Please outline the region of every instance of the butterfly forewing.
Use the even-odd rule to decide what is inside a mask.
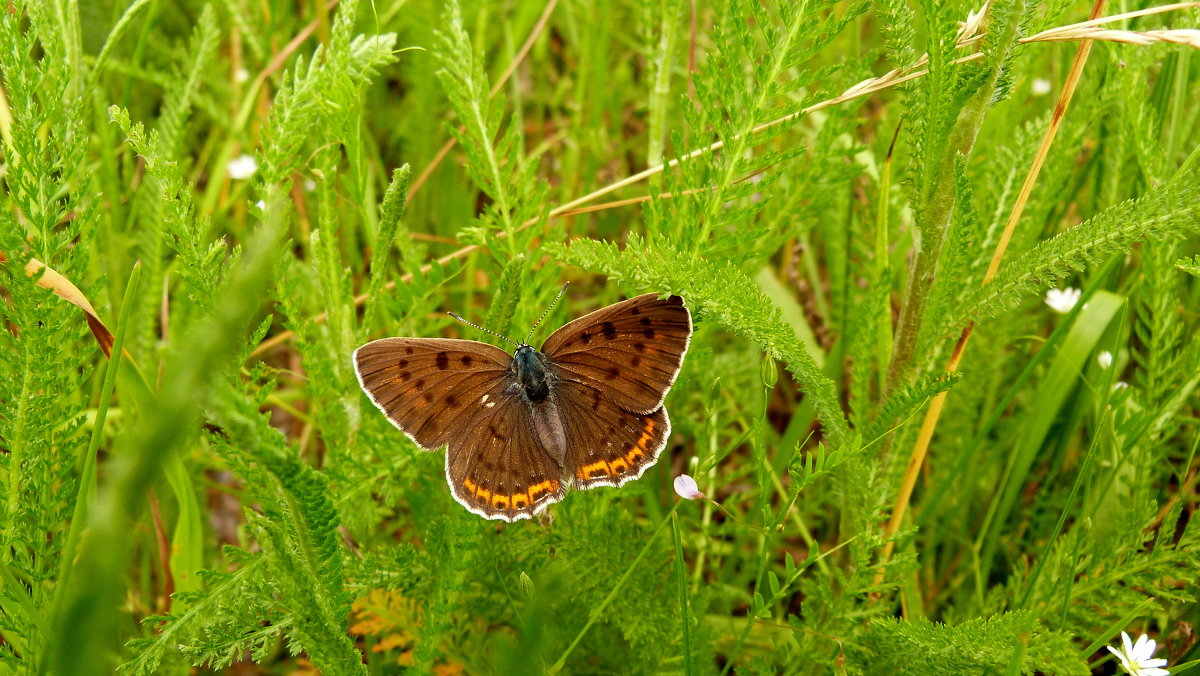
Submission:
[[[375,404],[391,422],[425,450],[435,450],[446,444],[464,422],[463,418],[492,413],[490,408],[476,406],[477,401],[486,394],[497,402],[508,384],[507,375],[511,359],[507,353],[491,345],[474,341],[425,338],[387,338],[368,343],[354,352],[354,363],[359,382]]]
[[[556,365],[559,378],[579,383],[603,392],[621,408],[641,414],[650,414],[660,407],[678,372],[689,344],[692,328],[690,314],[679,295],[660,300],[655,294],[646,294],[601,309],[566,324],[547,339],[541,351]]]
[[[600,486],[618,486],[638,478],[656,462],[667,441],[671,427],[665,408],[661,407],[648,414],[637,414],[621,408],[599,389],[578,382],[563,381],[558,384],[558,405],[567,439],[567,467],[574,485],[584,489]]]
[[[533,435],[533,423],[528,405],[512,390],[511,355],[497,347],[475,341],[422,338],[388,338],[367,343],[354,353],[354,364],[361,386],[390,421],[425,451],[447,446],[446,475],[455,499],[467,509],[486,518],[510,521],[529,517],[561,498],[566,489],[561,484],[562,469],[542,451]]]

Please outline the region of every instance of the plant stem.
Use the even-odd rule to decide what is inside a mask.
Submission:
[[[552,673],[557,673],[561,671],[567,659],[571,653],[616,596],[638,565],[648,552],[651,546],[668,524],[672,522],[672,518],[682,500],[677,500],[665,517],[647,540],[642,549],[619,579],[603,602],[589,613],[587,621],[557,661],[548,669]]]

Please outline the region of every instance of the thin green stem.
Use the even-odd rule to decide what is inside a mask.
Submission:
[[[600,605],[592,609],[589,613],[587,621],[557,661],[548,669],[552,673],[557,673],[563,669],[567,659],[595,622],[600,617],[617,595],[638,565],[649,551],[651,546],[668,524],[672,522],[671,518],[675,513],[681,501],[676,501],[666,516],[647,540],[642,549],[619,579],[613,588]]]
[[[691,656],[692,652],[690,632],[691,616],[686,579],[686,567],[683,554],[681,535],[676,512],[672,511],[670,515],[670,519],[672,526],[676,559],[676,579],[679,590],[680,602],[680,612],[685,676],[690,676],[694,673]]]
[[[124,342],[132,311],[141,271],[141,262],[136,260],[127,283],[109,360],[105,369],[103,383],[94,424],[88,446],[80,462],[81,468],[75,498],[72,518],[60,558],[54,603],[54,617],[59,616],[68,590],[78,547],[84,531],[95,508],[96,469],[99,446],[104,436],[105,422],[122,358]],[[39,658],[39,673],[44,673],[45,662]]]

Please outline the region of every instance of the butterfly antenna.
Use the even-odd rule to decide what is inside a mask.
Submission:
[[[565,292],[569,282],[566,282],[562,287],[553,301],[534,324],[527,337],[525,342],[527,345],[537,327],[540,323],[550,312],[554,308]]]
[[[496,332],[466,320],[460,316],[453,312],[449,312],[448,314],[458,321],[462,323],[492,335],[516,347],[520,347],[521,346],[510,339]]]

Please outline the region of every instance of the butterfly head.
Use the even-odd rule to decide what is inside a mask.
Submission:
[[[524,397],[531,402],[537,402],[546,399],[550,392],[550,375],[546,367],[546,357],[529,345],[520,345],[514,352],[512,369]]]

